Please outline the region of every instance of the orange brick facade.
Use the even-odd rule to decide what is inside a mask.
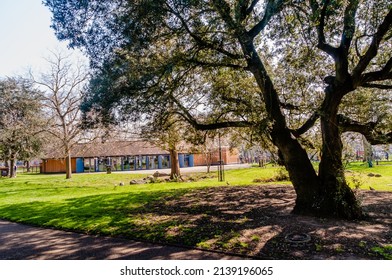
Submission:
[[[215,165],[219,163],[219,150],[215,150],[217,151],[210,152],[209,154],[204,153],[202,154],[194,154],[194,166],[203,166],[207,165],[209,157],[211,160],[211,165]],[[237,149],[222,148],[222,159],[225,165],[226,164],[236,164],[240,162],[239,159],[239,153]]]

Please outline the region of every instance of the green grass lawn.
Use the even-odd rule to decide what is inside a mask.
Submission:
[[[178,196],[197,188],[225,186],[239,186],[256,185],[252,181],[256,178],[268,178],[275,175],[277,168],[271,167],[267,168],[254,168],[225,171],[225,182],[218,182],[215,172],[200,181],[178,182],[170,182],[147,184],[129,185],[130,180],[143,178],[148,175],[127,173],[97,174],[73,174],[72,179],[66,180],[64,175],[19,174],[16,179],[0,178],[0,218],[37,225],[73,230],[91,233],[100,233],[112,235],[128,235],[136,218],[140,219],[139,213],[143,212],[143,208],[157,200],[163,200],[167,197]],[[189,174],[187,178],[201,176],[200,174]],[[125,186],[119,186],[120,182],[124,182]]]
[[[360,162],[356,162],[348,164],[347,169],[348,172],[346,173],[347,179],[351,187],[355,187],[355,185],[359,185],[361,189],[365,189],[369,190],[370,187],[380,191],[392,191],[392,161],[387,162],[380,162],[379,165],[374,164],[372,168],[368,167],[367,163]]]
[[[189,174],[186,182],[171,182],[133,185],[129,185],[129,180],[145,178],[147,175],[128,173],[118,173],[106,174],[102,173],[88,174],[74,174],[72,179],[66,180],[64,175],[18,174],[17,178],[0,178],[0,218],[20,222],[36,225],[89,233],[121,236],[152,241],[165,240],[165,229],[172,227],[182,227],[174,220],[168,219],[155,224],[148,222],[149,207],[153,207],[157,201],[164,202],[198,189],[223,186],[229,188],[233,186],[244,186],[259,185],[263,183],[254,183],[255,178],[259,181],[276,176],[280,168],[268,166],[264,168],[253,167],[248,169],[228,170],[225,174],[225,182],[218,182],[216,172],[209,175],[203,174]],[[358,163],[348,166],[347,179],[353,187],[358,180],[362,183],[361,187],[367,189],[371,186],[378,190],[392,190],[392,166],[385,164],[368,168],[364,165]],[[371,177],[367,176],[370,172],[381,175],[381,177]],[[284,181],[265,184],[290,184],[290,182]],[[189,179],[203,176],[206,177],[195,182]],[[120,182],[124,182],[125,186],[119,186]]]

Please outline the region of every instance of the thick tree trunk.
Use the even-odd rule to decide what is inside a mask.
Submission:
[[[326,92],[326,98],[323,107],[324,110],[321,119],[323,139],[323,152],[318,176],[305,150],[291,133],[286,123],[285,117],[280,108],[280,103],[278,95],[268,74],[256,52],[253,45],[245,37],[243,48],[245,53],[248,57],[248,61],[249,69],[253,74],[261,90],[270,122],[270,134],[273,142],[278,148],[297,195],[294,213],[321,216],[330,216],[351,219],[360,218],[362,213],[354,194],[348,186],[345,180],[344,175],[343,165],[341,161],[342,153],[342,146],[339,129],[337,125],[337,115],[338,109],[343,93],[336,93]]]
[[[326,216],[329,212],[330,216],[354,219],[362,217],[362,211],[358,202],[353,192],[347,184],[345,179],[344,168],[342,160],[342,155],[343,145],[341,139],[341,133],[337,125],[337,121],[338,106],[340,102],[339,94],[333,94],[326,93],[326,109],[320,118],[323,144],[321,159],[319,167],[319,177],[321,181],[321,187],[318,202],[323,216]]]
[[[356,219],[362,217],[362,211],[352,190],[350,189],[345,180],[343,164],[341,159],[342,153],[342,146],[339,135],[335,138],[328,134],[329,141],[324,141],[323,148],[322,157],[319,168],[319,174],[317,176],[305,151],[300,146],[297,141],[291,141],[281,136],[277,136],[275,141],[283,157],[285,166],[288,171],[297,195],[294,213],[301,214],[320,216],[324,217],[328,216],[349,219]],[[324,123],[322,130],[329,130]]]
[[[71,179],[72,177],[72,165],[71,156],[69,152],[68,153],[66,157],[66,179]]]
[[[170,149],[169,152],[170,152],[171,166],[171,170],[170,179],[175,179],[180,178],[181,174],[180,173],[179,161],[178,156],[178,152],[174,149]]]
[[[320,187],[320,180],[316,173],[314,168],[311,163],[306,152],[298,142],[298,141],[290,137],[289,131],[283,131],[273,136],[274,144],[278,147],[286,169],[289,173],[290,179],[295,189],[297,195],[294,210],[295,213],[304,213],[314,215],[318,215],[317,210],[313,208],[313,204],[318,194]]]
[[[320,181],[308,157],[306,151],[294,137],[288,128],[283,114],[280,109],[280,101],[271,81],[265,69],[253,46],[244,46],[246,52],[252,58],[249,62],[250,68],[262,92],[267,111],[271,124],[271,129],[270,134],[274,145],[278,148],[284,164],[289,174],[292,183],[295,189],[297,195],[294,213],[304,213],[317,215],[317,209],[312,209],[311,205],[317,196],[320,188]]]
[[[337,117],[338,105],[340,101],[338,94],[328,96],[328,92],[325,104],[325,109],[320,119],[323,144],[318,176],[319,180],[319,185],[316,192],[309,190],[305,192],[311,192],[314,196],[312,200],[307,199],[296,204],[295,209],[295,213],[308,214],[314,214],[318,216],[329,216],[348,219],[357,219],[362,217],[362,210],[353,192],[345,181],[344,168],[342,160],[342,152],[343,146],[341,140],[341,134],[337,125]]]

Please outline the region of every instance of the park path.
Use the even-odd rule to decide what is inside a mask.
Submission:
[[[167,246],[133,241],[125,239],[89,235],[50,229],[41,228],[0,220],[0,260],[53,260],[57,259],[68,260],[112,260],[116,259],[131,260],[216,260],[239,259],[239,257],[212,252],[171,246]]]
[[[169,169],[145,169],[141,170],[121,171],[117,171],[122,173],[139,174],[149,174],[151,175],[156,172],[170,174],[171,170]],[[185,167],[181,168],[181,174],[193,173],[202,172],[206,172],[208,167],[204,166],[195,166],[193,167]],[[246,164],[230,164],[224,165],[224,170],[240,169],[251,168],[253,164],[244,163]],[[210,172],[214,172],[218,171],[218,166],[213,164],[210,168]],[[90,173],[87,172],[82,174],[97,174],[96,172],[92,172]],[[116,169],[112,171],[116,172]]]

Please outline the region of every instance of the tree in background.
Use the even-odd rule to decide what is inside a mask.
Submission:
[[[52,56],[47,60],[48,64],[48,68],[47,72],[43,73],[37,79],[32,75],[34,83],[43,93],[41,99],[44,107],[45,115],[47,118],[46,132],[53,137],[51,139],[56,139],[58,143],[66,162],[66,178],[69,179],[72,177],[72,172],[71,151],[73,147],[80,139],[84,132],[81,126],[82,118],[80,108],[83,96],[82,91],[89,78],[89,74],[85,66],[80,63],[72,65],[69,56],[60,52],[52,52]]]
[[[197,144],[195,146],[195,151],[203,155],[205,162],[206,167],[207,165],[207,173],[210,173],[211,167],[213,163],[213,155],[217,152],[219,148],[216,144],[216,135],[208,133],[204,133],[202,140]]]
[[[230,127],[246,127],[258,134],[266,135],[277,148],[280,159],[288,171],[297,195],[294,213],[355,219],[362,217],[362,210],[353,192],[347,185],[344,174],[341,134],[346,131],[362,133],[370,143],[392,143],[392,133],[390,124],[391,108],[379,119],[359,119],[344,108],[344,101],[349,99],[359,112],[362,104],[354,101],[364,87],[378,96],[387,96],[392,77],[391,37],[392,12],[389,0],[372,1],[358,0],[337,1],[333,0],[316,1],[253,0],[169,1],[107,1],[47,0],[43,2],[53,11],[53,26],[59,39],[69,39],[71,46],[84,48],[96,70],[95,75],[106,82],[102,90],[91,92],[87,102],[104,113],[123,112],[151,112],[172,102],[178,115],[198,130],[212,130]],[[306,139],[317,133],[321,141],[321,159],[317,173],[308,156]]]
[[[179,152],[184,146],[184,140],[182,136],[186,132],[183,130],[183,126],[181,122],[176,122],[175,117],[166,116],[162,116],[154,122],[143,125],[141,131],[141,138],[165,150],[169,151],[170,157],[170,167],[171,165],[170,179],[181,179],[181,173],[179,163]]]
[[[40,135],[44,123],[42,107],[40,101],[40,93],[33,89],[32,84],[26,80],[21,78],[8,78],[0,81],[0,145],[1,157],[7,163],[9,160],[9,177],[16,177],[15,167],[17,160],[27,160],[38,154],[42,147],[42,141]]]

